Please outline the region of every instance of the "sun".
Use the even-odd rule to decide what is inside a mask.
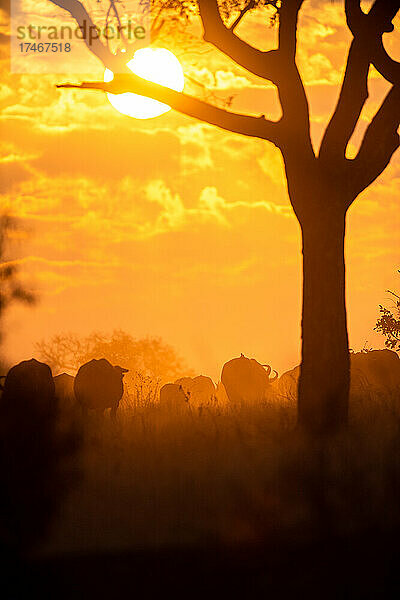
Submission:
[[[152,82],[159,84],[180,92],[184,89],[184,77],[182,68],[178,60],[173,53],[166,49],[154,48],[143,48],[136,51],[133,57],[127,64],[130,70],[137,75]],[[118,95],[107,93],[108,100],[116,110],[125,115],[139,119],[147,119],[157,117],[171,110],[170,106],[146,97],[132,93],[126,93]],[[104,76],[104,81],[109,82],[113,80],[114,75],[111,70],[106,69]]]

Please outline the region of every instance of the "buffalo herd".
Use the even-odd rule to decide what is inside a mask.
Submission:
[[[34,359],[24,361],[11,368],[0,386],[2,395],[1,403],[4,408],[17,402],[27,416],[33,409],[47,415],[56,410],[72,411],[79,407],[85,415],[88,411],[102,412],[109,408],[111,416],[115,416],[124,392],[124,376],[128,370],[119,366],[113,366],[107,359],[91,360],[80,367],[75,377],[64,372],[54,377],[49,366]],[[296,400],[300,366],[295,367],[279,376],[276,372],[271,376],[271,368],[243,355],[226,362],[222,369],[221,382],[216,386],[210,378],[202,375],[195,377],[183,377],[162,387],[159,394],[160,406],[170,411],[205,407],[226,401],[234,405],[253,405],[259,402],[283,399]],[[366,352],[351,353],[351,395],[392,394],[400,392],[400,358],[395,352],[388,350],[375,350]]]
[[[393,351],[385,349],[386,350],[378,350],[364,351],[350,354],[350,397],[369,397],[390,396],[400,392],[400,359],[397,353]],[[297,400],[297,390],[300,373],[300,365],[284,373],[276,382],[275,390],[278,396],[292,400]]]
[[[129,371],[119,366],[113,366],[104,358],[98,360],[94,359],[83,365],[79,369],[75,378],[74,385],[74,391],[77,402],[85,412],[89,409],[95,409],[102,410],[111,409],[111,416],[115,415],[124,392],[123,383],[124,374]]]
[[[111,416],[115,416],[117,410],[124,391],[123,384],[123,377],[128,370],[118,366],[112,366],[110,362],[104,358],[98,360],[94,359],[81,366],[75,377],[65,373],[53,377],[52,372],[49,366],[34,359],[24,361],[12,367],[4,378],[4,383],[1,387],[2,393],[1,405],[15,404],[27,411],[40,408],[47,414],[60,410],[64,412],[73,411],[79,405],[85,415],[89,409],[103,411],[110,408]]]
[[[221,380],[225,388],[228,397],[230,401],[236,403],[244,401],[250,403],[256,402],[263,399],[267,396],[271,383],[277,379],[278,373],[270,379],[271,368],[269,365],[263,366],[254,359],[246,358],[243,354],[238,358],[232,359],[223,366]]]

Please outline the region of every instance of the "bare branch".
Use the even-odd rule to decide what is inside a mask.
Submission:
[[[153,98],[168,105],[182,113],[233,132],[268,140],[279,146],[279,123],[268,121],[263,117],[255,117],[229,112],[189,96],[150,82],[131,73],[122,61],[122,57],[115,57],[98,39],[94,45],[87,45],[91,51],[102,61],[104,65],[114,72],[115,76],[113,81],[109,83],[99,82],[85,82],[81,84],[68,84],[57,86],[85,89],[96,89],[116,94],[131,92]],[[50,0],[68,12],[81,26],[86,19],[88,27],[95,26],[82,3],[77,0]],[[242,44],[241,40],[229,32],[223,23],[216,6],[219,20],[225,30]],[[258,57],[269,54],[254,49]],[[247,49],[247,44],[243,44]]]
[[[297,25],[298,15],[304,1],[305,0],[288,0],[284,2],[279,10],[279,51],[281,56],[284,56],[285,61],[295,61],[297,41]]]
[[[123,61],[119,56],[115,55],[101,42],[99,38],[89,39],[89,37],[85,36],[85,42],[91,52],[100,59],[100,60],[104,65],[115,73],[128,73],[130,72],[126,64],[126,55]],[[92,31],[94,31],[95,25],[85,8],[79,0],[49,0],[54,4],[65,10],[74,18],[78,25],[84,27],[85,21],[88,28],[93,28]]]
[[[386,80],[394,85],[400,85],[400,63],[392,59],[387,53],[384,47],[383,42],[381,37],[377,42],[372,63],[376,69]]]
[[[307,154],[313,153],[310,135],[309,108],[304,86],[296,62],[297,30],[298,14],[304,0],[292,0],[283,4],[279,11],[279,47],[278,52],[281,75],[278,84],[278,91],[283,113],[282,121],[287,131],[288,143],[292,144],[294,139],[298,149],[300,145]]]
[[[247,13],[248,12],[254,8],[256,3],[255,0],[250,0],[248,4],[243,8],[238,16],[231,25],[230,24],[229,30],[234,31],[235,27],[236,28]]]
[[[204,29],[204,38],[211,41],[237,63],[253,73],[271,81],[277,85],[283,112],[283,118],[279,123],[279,141],[277,137],[278,124],[268,121],[263,117],[259,119],[223,111],[200,101],[145,81],[130,74],[121,56],[115,57],[98,39],[93,46],[88,44],[91,51],[114,73],[122,73],[124,77],[115,78],[109,85],[101,82],[83,84],[79,87],[90,89],[100,89],[118,93],[117,88],[157,99],[186,114],[229,130],[270,140],[281,148],[283,139],[280,132],[284,131],[286,150],[292,145],[298,150],[302,148],[308,155],[314,157],[310,136],[308,103],[295,60],[297,23],[298,13],[304,0],[288,0],[280,10],[279,49],[265,52],[256,49],[244,42],[225,26],[220,14],[217,0],[199,0],[199,7]],[[50,0],[55,4],[68,11],[81,26],[86,19],[88,26],[94,26],[82,3],[77,0]]]
[[[73,88],[99,90],[114,94],[119,94],[130,92],[152,98],[168,105],[183,114],[232,132],[263,139],[270,141],[279,147],[280,143],[280,122],[267,121],[264,116],[256,117],[230,112],[185,94],[151,82],[132,73],[128,75],[115,75],[113,81],[108,83],[102,82],[84,82],[80,84],[66,84],[58,85],[59,88]]]
[[[112,7],[113,11],[118,23],[119,29],[120,34],[124,42],[126,43],[127,41],[123,30],[121,21],[117,7],[116,8],[115,1],[113,0],[109,0],[110,2],[110,6]]]
[[[119,13],[114,0],[109,0],[110,2],[109,7],[107,12],[106,23],[106,27],[108,27],[109,19],[111,15],[111,11],[113,11],[118,24],[119,29],[119,33],[123,42],[124,42],[125,48],[128,46],[128,41],[123,30],[123,29]],[[109,40],[107,37],[107,48],[109,48]]]
[[[162,14],[164,10],[164,6],[161,6],[153,21],[151,25],[151,39],[155,39],[159,36],[161,29],[164,27],[165,21],[164,17],[160,20]]]
[[[345,8],[347,24],[350,30],[355,37],[358,30],[359,31],[365,17],[365,16],[361,8],[361,0],[345,0]]]
[[[338,159],[344,159],[348,143],[354,131],[360,116],[363,107],[368,97],[368,89],[367,85],[370,63],[369,52],[363,43],[357,40],[353,40],[349,51],[346,70],[338,102],[334,113],[327,127],[321,144],[319,157],[326,162]]]
[[[199,9],[204,31],[203,35],[203,39],[212,44],[218,49],[228,56],[235,62],[250,72],[269,81],[276,83],[279,76],[279,67],[277,55],[277,51],[273,50],[266,52],[259,50],[248,44],[235,35],[232,30],[225,26],[220,14],[217,0],[198,0]]]
[[[217,0],[199,0],[199,8],[204,30],[204,39],[210,42],[217,48],[252,73],[272,82],[277,86],[283,112],[282,126],[286,129],[287,144],[292,143],[295,136],[297,149],[301,144],[308,154],[312,153],[309,122],[309,108],[303,84],[295,61],[296,47],[297,24],[298,14],[304,0],[287,0],[279,10],[279,48],[268,52],[264,52],[256,49],[244,42],[234,34],[232,30],[225,26],[220,14]]]
[[[384,32],[392,32],[394,28],[392,22],[397,13],[400,9],[400,0],[376,0],[367,16],[362,10],[360,4],[360,0],[345,0],[346,16],[348,25],[354,37],[364,37],[365,41],[368,45],[370,52],[371,62],[380,74],[391,83],[395,85],[400,84],[400,63],[392,59],[387,53],[383,45],[382,36]]]
[[[400,4],[399,0],[376,0],[367,15],[361,10],[361,0],[345,0],[345,10],[347,23],[354,37],[361,35],[368,31],[370,33],[376,33],[392,32],[394,28],[392,22],[396,14],[400,8]]]
[[[346,148],[358,122],[362,109],[368,97],[368,75],[370,63],[375,63],[381,42],[383,32],[393,31],[392,21],[400,5],[400,0],[376,0],[367,15],[361,9],[360,0],[346,0],[345,5],[347,23],[354,36],[348,56],[347,66],[337,106],[324,135],[321,145],[319,157],[327,163],[345,158]]]
[[[365,189],[382,173],[389,163],[394,153],[400,146],[400,139],[397,132],[400,124],[400,86],[393,86],[384,101],[381,107],[371,122],[366,132],[357,156],[351,163],[350,181],[354,187],[354,191],[357,195]]]

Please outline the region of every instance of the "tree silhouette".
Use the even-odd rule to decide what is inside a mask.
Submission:
[[[387,292],[391,294],[392,298],[393,308],[389,309],[381,305],[379,306],[380,316],[374,328],[374,329],[386,337],[385,343],[386,347],[396,351],[396,352],[400,352],[400,296],[393,291],[387,290]]]
[[[222,14],[217,0],[197,0],[198,8],[203,27],[203,40],[213,45],[237,64],[277,87],[283,116],[276,122],[266,119],[264,115],[257,117],[234,113],[147,81],[131,73],[119,54],[114,55],[98,39],[89,48],[115,75],[112,83],[87,82],[59,86],[101,90],[115,94],[133,92],[156,99],[187,115],[229,131],[270,141],[281,151],[284,161],[289,197],[302,231],[303,267],[302,360],[299,384],[298,420],[307,430],[319,432],[335,431],[347,422],[350,372],[345,294],[345,274],[344,243],[347,211],[358,195],[370,185],[385,169],[399,145],[398,129],[400,121],[400,64],[391,59],[385,50],[382,39],[384,33],[393,31],[392,21],[400,8],[400,0],[375,0],[367,14],[361,10],[361,0],[344,0],[345,12],[348,26],[353,36],[348,55],[345,73],[335,111],[327,127],[318,152],[313,147],[310,134],[309,107],[303,83],[296,62],[298,16],[304,0],[238,3],[221,2]],[[234,30],[248,9],[267,4],[276,7],[279,32],[277,49],[262,51],[250,45],[235,34]],[[356,156],[352,161],[346,157],[346,150],[368,96],[368,75],[371,64],[392,85],[390,90],[368,127]],[[50,0],[69,12],[79,24],[92,21],[81,3],[75,0]],[[231,15],[235,18],[230,25],[226,22]],[[177,3],[165,1],[166,6]]]
[[[74,373],[83,364],[94,358],[98,359],[105,358],[113,364],[128,368],[131,376],[135,373],[150,377],[165,382],[188,374],[188,370],[183,361],[172,347],[156,337],[150,337],[138,339],[120,329],[109,334],[96,332],[84,337],[71,333],[64,333],[58,334],[47,340],[42,340],[35,345],[41,359],[49,365],[55,374],[66,370]]]
[[[0,216],[0,311],[0,344],[3,340],[3,332],[1,327],[4,314],[13,303],[18,302],[32,305],[35,301],[35,297],[33,293],[24,287],[18,277],[18,265],[16,261],[10,260],[8,253],[8,248],[11,235],[13,230],[17,229],[17,225],[15,221],[7,215],[4,214]]]
[[[80,468],[75,461],[81,442],[80,432],[75,425],[61,423],[57,410],[43,414],[43,398],[32,390],[25,396],[3,393],[7,360],[1,356],[0,387],[2,391],[0,407],[0,550],[3,561],[2,575],[7,574],[8,563],[3,560],[13,560],[17,554],[26,552],[45,534],[66,493],[80,474]],[[32,305],[36,299],[19,278],[18,261],[10,259],[12,232],[18,229],[18,223],[7,215],[1,215],[0,221],[0,348],[3,341],[3,319],[9,308],[16,302]],[[24,389],[29,389],[29,383]]]

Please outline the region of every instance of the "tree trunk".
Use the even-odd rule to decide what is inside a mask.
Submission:
[[[302,327],[302,363],[299,384],[298,411],[298,422],[305,429],[311,432],[321,434],[335,432],[347,423],[350,381],[350,359],[349,355],[345,298],[345,265],[344,260],[345,210],[331,210],[335,205],[334,199],[324,198],[324,205],[330,208],[323,214],[312,214],[306,219],[302,219],[303,253],[303,304]]]

